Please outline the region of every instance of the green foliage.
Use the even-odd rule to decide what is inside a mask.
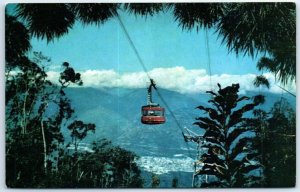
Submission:
[[[75,3],[77,4],[69,4],[70,9],[76,17],[76,19],[80,20],[82,23],[87,24],[94,24],[98,25],[102,24],[108,20],[110,18],[117,15],[117,9],[119,8],[119,4],[115,3],[79,3],[81,4]]]
[[[57,87],[46,80],[46,73],[42,70],[38,70],[31,67],[26,71],[7,79],[7,92],[11,92],[13,85],[17,85],[14,94],[8,93],[13,98],[8,98],[6,109],[6,176],[7,186],[12,187],[38,188],[51,187],[142,187],[142,181],[140,175],[140,171],[135,162],[136,155],[121,148],[112,146],[110,142],[106,141],[102,141],[94,144],[92,153],[83,152],[78,149],[79,142],[83,140],[89,132],[95,132],[95,124],[87,124],[79,120],[68,123],[74,111],[71,106],[70,101],[66,96],[64,92],[65,86]],[[67,152],[61,130],[67,122],[72,139],[72,143],[75,147],[75,152]],[[64,80],[71,78],[65,76]]]
[[[22,71],[16,74],[11,74],[7,73],[6,80],[6,140],[7,174],[7,185],[18,187],[29,187],[37,185],[49,169],[49,156],[64,140],[60,130],[63,123],[70,118],[72,111],[70,105],[61,106],[69,101],[62,95],[62,91],[47,80],[45,71],[36,64],[30,61],[21,67]],[[50,111],[56,111],[54,114]]]
[[[69,129],[71,133],[72,143],[73,143],[75,147],[75,151],[76,153],[78,149],[78,145],[80,141],[81,141],[87,136],[88,132],[94,132],[95,134],[95,125],[93,124],[85,124],[84,122],[77,120],[76,120],[70,124],[67,128]]]
[[[261,75],[258,76],[257,75],[253,83],[256,87],[258,87],[262,85],[265,85],[268,89],[270,86],[269,81],[267,80],[265,76]]]
[[[25,20],[28,25],[29,30],[32,35],[42,39],[45,38],[49,41],[54,39],[56,37],[60,37],[68,32],[72,27],[75,21],[75,17],[74,13],[70,11],[68,4],[59,4],[49,3],[47,4],[18,4],[17,11],[18,12],[17,16]]]
[[[196,173],[198,176],[205,175],[209,176],[208,182],[202,183],[201,187],[246,187],[253,186],[256,181],[260,179],[260,177],[254,178],[254,175],[249,172],[258,170],[262,167],[257,160],[257,155],[252,146],[253,144],[253,137],[245,136],[248,133],[256,131],[247,122],[247,118],[244,117],[245,113],[251,111],[262,102],[262,96],[254,96],[252,103],[245,104],[245,100],[249,100],[251,98],[245,96],[241,97],[238,96],[239,84],[234,84],[230,86],[223,88],[218,84],[219,89],[217,93],[216,92],[208,91],[213,97],[208,102],[213,104],[213,108],[201,106],[196,107],[208,115],[205,117],[199,117],[194,124],[205,130],[203,137],[205,142],[200,146],[204,151],[199,160],[203,165]]]
[[[140,176],[140,171],[135,162],[137,156],[131,152],[125,150],[119,147],[113,146],[109,140],[101,140],[100,141],[93,143],[92,152],[79,151],[75,153],[65,153],[58,161],[58,171],[56,174],[56,179],[58,183],[58,187],[69,188],[95,188],[138,187],[142,187],[143,183]]]
[[[259,60],[257,64],[257,68],[260,70],[267,70],[275,74],[275,78],[276,76],[283,84],[287,84],[290,80],[291,81],[295,80],[296,76],[295,77],[296,71],[296,59],[295,50],[291,50],[290,52],[286,53],[280,58],[276,58],[276,56],[269,58],[271,57],[263,57]]]
[[[151,187],[154,188],[158,188],[160,184],[160,179],[158,175],[154,174],[152,174],[151,180],[152,178],[151,183]]]
[[[96,128],[94,124],[85,123],[79,120],[70,121],[74,111],[69,100],[64,91],[70,84],[82,85],[80,73],[76,73],[72,67],[66,62],[63,63],[64,70],[60,74],[59,85],[54,84],[47,79],[47,74],[43,67],[50,59],[44,56],[39,52],[33,52],[34,58],[30,59],[25,55],[31,45],[21,44],[18,48],[18,41],[22,41],[12,35],[19,29],[26,29],[21,23],[17,22],[16,18],[8,16],[9,21],[5,29],[14,31],[6,31],[6,42],[12,43],[16,43],[16,48],[12,47],[6,53],[7,58],[14,57],[6,60],[6,87],[5,91],[6,97],[6,118],[6,183],[8,187],[19,188],[95,187],[141,187],[143,183],[140,176],[140,171],[135,163],[136,155],[121,148],[112,146],[108,141],[97,143],[93,146],[93,152],[89,153],[80,151],[75,146],[75,151],[69,151],[65,142],[61,130],[67,128],[70,130],[73,141],[72,145],[78,146],[79,142],[85,138],[89,132],[95,132]],[[20,32],[22,37],[28,37],[27,31],[25,30]]]
[[[26,52],[30,50],[31,46],[29,41],[30,37],[28,31],[22,23],[18,21],[15,17],[7,15],[7,13],[5,13],[5,49],[6,58],[5,58],[9,65],[5,67],[13,67],[17,64],[16,61],[22,57]]]
[[[175,20],[180,22],[179,23],[183,29],[193,29],[195,26],[198,30],[202,27],[207,27],[209,28],[215,25],[223,15],[224,4],[212,3],[175,3],[174,5],[173,3],[174,9],[174,14]]]
[[[148,15],[152,16],[162,11],[166,8],[166,4],[158,3],[125,3],[124,6],[125,9],[128,10],[129,13],[133,13],[137,15],[148,16]]]
[[[81,79],[81,74],[79,73],[75,73],[74,69],[71,67],[70,67],[68,62],[65,62],[61,65],[65,68],[64,70],[60,75],[59,81],[63,87],[67,87],[70,83],[74,83],[80,85],[80,87],[83,83]]]
[[[257,129],[256,147],[260,154],[261,161],[264,166],[264,181],[261,186],[270,187],[295,187],[296,171],[296,116],[295,111],[291,108],[289,104],[283,97],[280,101],[276,102],[270,112],[271,113],[267,113],[261,110],[255,111],[254,115],[257,117],[257,121],[251,122],[256,125]]]
[[[178,177],[177,179],[176,177],[172,179],[172,188],[177,188],[178,186]]]

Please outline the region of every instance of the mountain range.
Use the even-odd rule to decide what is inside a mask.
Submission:
[[[196,148],[195,144],[185,142],[182,135],[182,131],[185,127],[201,135],[204,131],[193,125],[195,118],[204,114],[195,107],[200,105],[209,106],[207,101],[210,99],[210,95],[205,93],[191,94],[184,94],[160,88],[159,92],[168,106],[171,110],[165,109],[166,123],[159,125],[145,125],[141,123],[141,106],[146,105],[147,97],[147,89],[103,88],[99,89],[91,88],[69,88],[65,91],[71,102],[75,110],[74,118],[79,119],[87,123],[94,123],[96,126],[96,134],[90,134],[83,142],[88,144],[95,140],[106,138],[111,140],[115,144],[134,152],[141,157],[139,162],[144,171],[151,172],[158,174],[168,174],[168,171],[175,173],[178,165],[178,171],[185,175],[185,172],[192,174],[192,162],[196,155]],[[264,93],[266,101],[260,108],[269,111],[272,107],[274,103],[283,97],[287,99],[294,108],[296,107],[296,102],[294,98],[287,94],[274,94],[267,92]],[[166,107],[155,91],[153,97],[154,102],[159,103],[162,107]],[[182,159],[190,165],[184,169],[180,169]],[[246,92],[247,96],[251,97],[261,93],[253,92]],[[191,183],[187,181],[182,186],[189,187]],[[68,135],[68,131],[66,129],[63,134]],[[167,177],[170,179],[175,176],[174,175]],[[176,119],[179,124],[176,123]]]

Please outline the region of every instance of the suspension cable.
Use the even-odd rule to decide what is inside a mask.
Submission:
[[[277,86],[283,90],[284,91],[295,97],[296,97],[296,95],[284,88],[277,84],[275,85]]]
[[[138,58],[140,64],[142,65],[143,69],[147,75],[147,76],[150,80],[150,82],[152,78],[151,78],[145,65],[140,55],[131,38],[119,14],[117,14],[117,18],[120,24],[120,25],[124,32],[129,42],[135,53]],[[184,133],[183,129],[176,117],[167,103],[163,97],[157,89],[155,89],[158,95],[170,113],[171,115],[174,119],[176,124],[179,128],[181,131],[183,135]],[[189,157],[192,158],[191,155],[190,148],[185,139],[184,140],[188,150]]]
[[[205,38],[207,54],[208,64],[207,62],[208,68],[208,69],[210,80],[210,89],[212,92],[212,79],[211,75],[212,77],[211,68],[211,61],[209,45],[208,34],[208,30],[209,29],[205,28]]]
[[[160,93],[156,88],[156,91],[159,97],[166,107],[170,113],[172,117],[173,117],[175,121],[177,126],[179,127],[183,134],[183,132],[184,132],[182,128],[182,127],[174,114],[169,106]]]
[[[128,40],[136,55],[139,61],[143,68],[143,69],[146,73],[149,79],[151,79],[151,78],[145,65],[141,57],[134,44],[124,24],[119,15],[118,13],[117,16],[117,17],[121,27],[123,30]]]

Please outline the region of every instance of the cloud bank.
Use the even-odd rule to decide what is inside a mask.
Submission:
[[[168,68],[156,68],[150,71],[149,72],[149,76],[154,79],[158,87],[182,93],[195,93],[204,92],[208,90],[217,90],[217,83],[220,83],[222,87],[224,87],[236,83],[240,83],[240,90],[243,94],[246,91],[268,91],[276,93],[281,93],[282,91],[275,83],[275,78],[273,74],[269,73],[262,74],[270,81],[270,90],[264,87],[260,88],[255,87],[253,84],[256,74],[233,75],[229,74],[223,74],[210,76],[205,69],[186,69],[180,65],[176,67]],[[81,71],[81,76],[85,87],[89,87],[98,88],[105,87],[140,88],[146,88],[149,84],[149,79],[145,72],[137,72],[123,73],[121,74],[113,70],[89,70],[85,71]],[[51,71],[47,73],[50,81],[57,82],[59,76],[59,72]],[[296,93],[296,85],[290,85],[286,88]]]

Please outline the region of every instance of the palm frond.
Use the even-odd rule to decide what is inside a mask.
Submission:
[[[218,21],[221,16],[223,16],[223,4],[217,3],[179,3],[174,5],[174,11],[175,21],[179,21],[179,25],[184,29],[189,29],[189,30],[195,27],[199,28],[200,27],[207,27],[209,28],[213,26]]]
[[[97,25],[102,24],[110,18],[116,15],[117,15],[117,9],[119,8],[119,4],[115,3],[81,3],[77,4],[69,4],[70,8],[70,9],[74,14],[78,20],[85,24],[91,24],[95,23]]]
[[[125,3],[124,8],[130,13],[134,13],[135,15],[148,16],[148,15],[153,16],[153,15],[158,13],[164,9],[165,5],[166,4],[158,3]]]
[[[256,77],[254,80],[253,84],[257,87],[262,86],[260,85],[265,85],[268,89],[270,88],[270,84],[268,80],[265,76],[261,75],[257,76]]]
[[[20,18],[25,20],[32,35],[42,39],[46,38],[49,42],[54,39],[60,37],[68,32],[72,27],[75,21],[75,17],[73,13],[69,10],[67,4],[17,4],[17,16]]]
[[[260,51],[264,52],[267,51],[272,52],[277,46],[278,41],[283,42],[282,39],[293,39],[295,28],[295,16],[293,13],[295,9],[295,5],[292,3],[234,3],[227,6],[226,12],[217,25],[219,35],[223,37],[223,41],[228,46],[229,50],[233,50],[237,53],[242,52],[253,56]]]
[[[295,5],[294,3],[238,3],[236,4],[230,4],[226,7],[226,11],[223,17],[219,21],[217,25],[217,31],[222,38],[222,42],[225,43],[230,51],[235,51],[236,54],[242,53],[254,56],[260,52],[267,52],[270,56],[270,58],[262,58],[257,65],[258,69],[266,69],[277,75],[280,81],[285,84],[290,81],[295,80],[296,74],[296,28]]]
[[[265,69],[275,74],[275,75],[281,83],[286,84],[289,82],[294,81],[296,78],[296,57],[295,52],[293,53],[288,53],[284,56],[281,52],[280,55],[272,54],[274,55],[269,58],[270,57],[263,57],[258,61],[257,66],[258,69],[261,70]]]

